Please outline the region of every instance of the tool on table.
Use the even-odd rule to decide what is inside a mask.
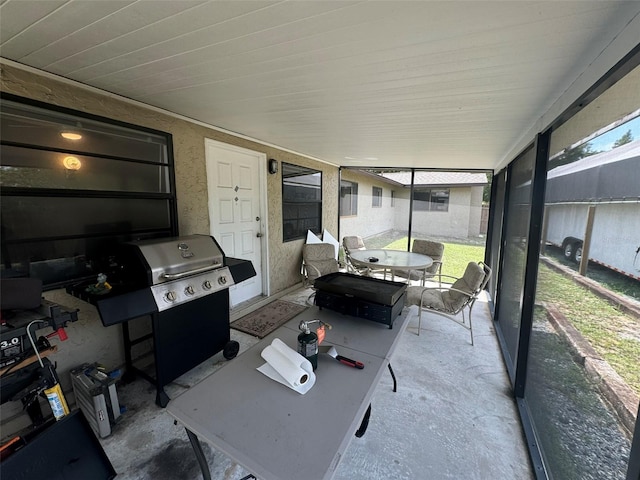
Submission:
[[[319,349],[320,353],[326,353],[340,362],[351,367],[359,369],[363,369],[364,365],[363,363],[343,356],[338,354],[334,346],[324,346]]]
[[[299,329],[303,331],[297,337],[298,345],[297,352],[308,360],[309,360],[312,365],[314,372],[317,367],[318,345],[319,345],[318,336],[315,332],[311,332],[310,327],[313,323],[319,323],[321,327],[324,327],[330,329],[330,325],[318,319],[307,321],[302,320],[299,324]]]

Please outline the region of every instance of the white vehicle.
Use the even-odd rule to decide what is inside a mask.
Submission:
[[[634,141],[611,150],[550,170],[547,177],[545,222],[543,236],[546,243],[561,247],[565,258],[581,263],[586,237],[590,240],[588,244],[588,261],[602,265],[632,278],[640,280],[640,141]],[[592,218],[589,223],[590,209]]]

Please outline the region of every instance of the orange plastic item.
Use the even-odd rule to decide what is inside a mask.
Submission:
[[[316,332],[318,339],[318,345],[320,345],[324,339],[325,337],[325,327],[326,326],[322,325],[316,330]]]

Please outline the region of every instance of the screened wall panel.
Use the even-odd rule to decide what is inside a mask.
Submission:
[[[547,475],[553,479],[624,480],[627,476],[640,392],[640,319],[620,306],[628,302],[631,306],[640,300],[640,261],[636,264],[640,243],[640,107],[639,72],[637,68],[552,133],[547,175],[542,238],[526,376],[525,398],[536,442],[539,446]],[[608,298],[617,295],[621,300],[611,302]],[[587,289],[585,281],[595,286]]]
[[[506,205],[504,237],[502,241],[502,268],[499,274],[499,286],[500,292],[496,309],[496,319],[506,346],[511,366],[515,363],[516,356],[519,346],[518,344],[521,320],[527,249],[531,208],[531,184],[535,159],[535,152],[533,147],[528,147],[509,167],[507,175],[507,201]]]
[[[496,301],[497,287],[499,275],[499,269],[500,255],[502,250],[501,245],[503,222],[506,188],[506,181],[507,169],[493,176],[493,194],[491,210],[494,213],[490,219],[491,223],[491,237],[489,247],[490,266],[494,273],[491,277],[488,284],[488,289],[494,302]]]
[[[445,243],[445,248],[442,274],[454,277],[462,276],[468,263],[484,261],[488,223],[488,208],[491,176],[488,172],[478,171],[467,172],[457,171],[410,169],[346,169],[342,169],[340,199],[341,203],[340,236],[355,235],[362,237],[367,248],[376,249],[411,250],[415,239],[424,239]]]

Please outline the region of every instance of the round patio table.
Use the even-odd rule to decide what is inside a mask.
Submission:
[[[392,275],[393,280],[393,270],[424,270],[433,264],[433,259],[426,255],[417,253],[398,250],[378,249],[350,251],[351,261],[355,264],[369,268],[371,270],[383,270],[385,279],[388,270]],[[406,282],[409,283],[409,277]]]

